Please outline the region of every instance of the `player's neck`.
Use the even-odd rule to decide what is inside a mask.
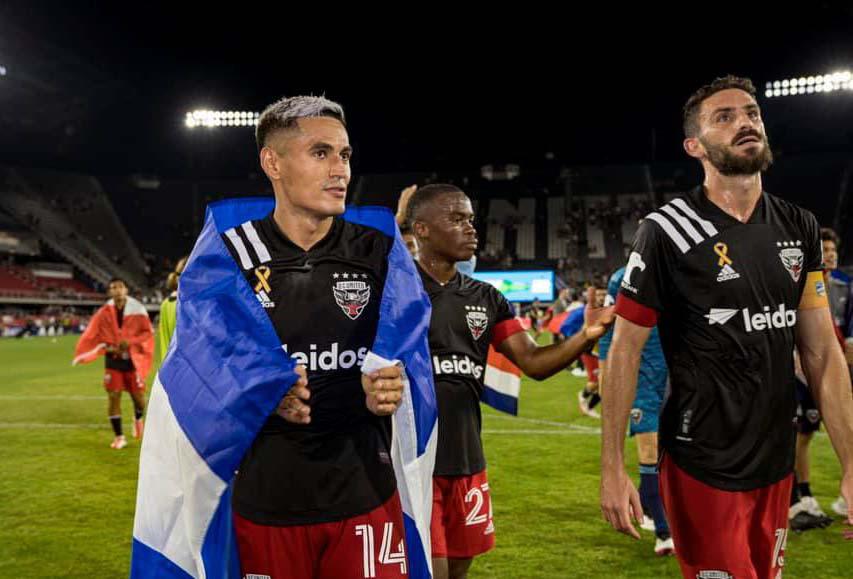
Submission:
[[[706,167],[704,186],[705,193],[709,200],[730,216],[744,223],[750,219],[762,193],[762,181],[760,172],[750,175],[727,176],[720,174],[714,167]]]
[[[123,310],[127,302],[127,298],[114,298],[114,303],[115,307],[119,310]]]
[[[427,248],[421,248],[418,259],[420,266],[437,282],[442,285],[446,284],[449,281],[457,274],[456,262],[434,254],[430,252]]]
[[[282,232],[295,244],[305,251],[309,250],[318,242],[324,238],[331,228],[333,223],[333,216],[321,216],[277,203],[273,215],[274,220]]]

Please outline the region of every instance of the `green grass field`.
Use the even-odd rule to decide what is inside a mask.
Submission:
[[[139,443],[132,440],[122,452],[108,448],[113,435],[106,419],[106,398],[101,385],[102,363],[70,368],[75,337],[0,340],[0,578],[124,578],[128,574]],[[485,410],[484,435],[497,531],[497,549],[475,561],[471,579],[498,578],[680,578],[676,560],[655,558],[652,535],[644,532],[642,541],[634,541],[611,530],[601,518],[598,506],[599,422],[579,415],[575,399],[583,381],[564,373],[543,383],[525,382],[520,418],[507,417]],[[789,536],[785,578],[820,579],[853,577],[853,544],[842,542],[839,521],[829,529]],[[825,510],[836,496],[840,470],[827,438],[821,435],[814,441],[812,487]],[[133,409],[127,396],[123,408],[127,434]]]

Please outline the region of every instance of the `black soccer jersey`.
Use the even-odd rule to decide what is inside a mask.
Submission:
[[[429,336],[438,405],[438,443],[434,474],[438,476],[459,476],[475,474],[485,469],[486,465],[480,435],[482,421],[479,402],[482,391],[490,343],[496,347],[506,338],[522,329],[515,316],[512,306],[500,292],[492,286],[458,273],[444,285],[438,283],[418,265],[424,287],[432,303],[432,312]]]
[[[719,209],[699,188],[684,197],[675,199],[644,218],[634,240],[616,307],[618,315],[645,326],[657,324],[670,372],[671,392],[665,404],[660,425],[661,446],[683,470],[707,484],[725,490],[748,490],[774,483],[793,471],[796,403],[793,363],[797,311],[808,278],[821,268],[822,257],[818,223],[812,214],[764,192],[748,222],[743,224]]]
[[[118,352],[105,354],[105,369],[123,372],[129,372],[134,370],[133,362],[128,351],[122,353]],[[124,312],[124,308],[120,309],[116,306],[116,314],[118,326],[120,330],[123,324]]]
[[[276,414],[269,417],[240,466],[235,484],[233,502],[236,513],[256,523],[275,525],[307,524],[340,520],[370,511],[390,498],[397,487],[390,459],[390,417],[377,417],[366,409],[360,367],[374,340],[392,240],[376,230],[336,219],[327,235],[307,252],[290,241],[270,216],[228,230],[222,237],[262,305],[266,310],[286,351],[307,369],[312,421],[308,425],[290,424]]]

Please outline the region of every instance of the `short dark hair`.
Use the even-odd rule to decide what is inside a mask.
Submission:
[[[749,78],[729,75],[716,79],[709,84],[703,86],[693,93],[688,99],[683,109],[683,129],[686,138],[695,137],[699,131],[698,115],[702,103],[707,99],[718,92],[729,89],[738,89],[748,93],[754,98],[756,94],[755,86]]]
[[[124,278],[118,277],[114,277],[109,280],[108,285],[108,286],[113,284],[119,282],[128,287],[128,285]]]
[[[344,111],[341,105],[322,96],[295,96],[281,99],[266,107],[259,118],[255,133],[257,146],[259,153],[266,144],[270,136],[280,131],[295,128],[299,118],[330,117],[336,119],[346,126]]]
[[[835,231],[831,228],[826,227],[822,227],[820,230],[820,237],[822,242],[827,241],[831,241],[836,245],[836,249],[839,245],[839,237]]]
[[[446,194],[453,193],[465,194],[458,186],[443,183],[426,185],[417,189],[410,199],[407,207],[405,225],[408,229],[413,227],[413,223],[421,217],[424,207],[436,199]]]

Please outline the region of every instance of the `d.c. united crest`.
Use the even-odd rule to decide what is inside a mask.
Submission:
[[[786,247],[779,252],[780,258],[784,266],[791,276],[794,281],[798,282],[801,276],[803,270],[804,256],[803,251],[798,247]]]
[[[474,339],[477,340],[484,334],[488,326],[488,316],[485,307],[477,306],[465,306],[466,312],[466,321],[470,331]]]
[[[370,298],[370,285],[365,281],[338,281],[333,283],[332,290],[336,302],[347,316],[352,320],[357,319],[361,314],[368,303]],[[351,274],[353,278],[357,277],[356,274]],[[343,277],[350,277],[347,273]],[[338,277],[337,273],[334,277]]]

